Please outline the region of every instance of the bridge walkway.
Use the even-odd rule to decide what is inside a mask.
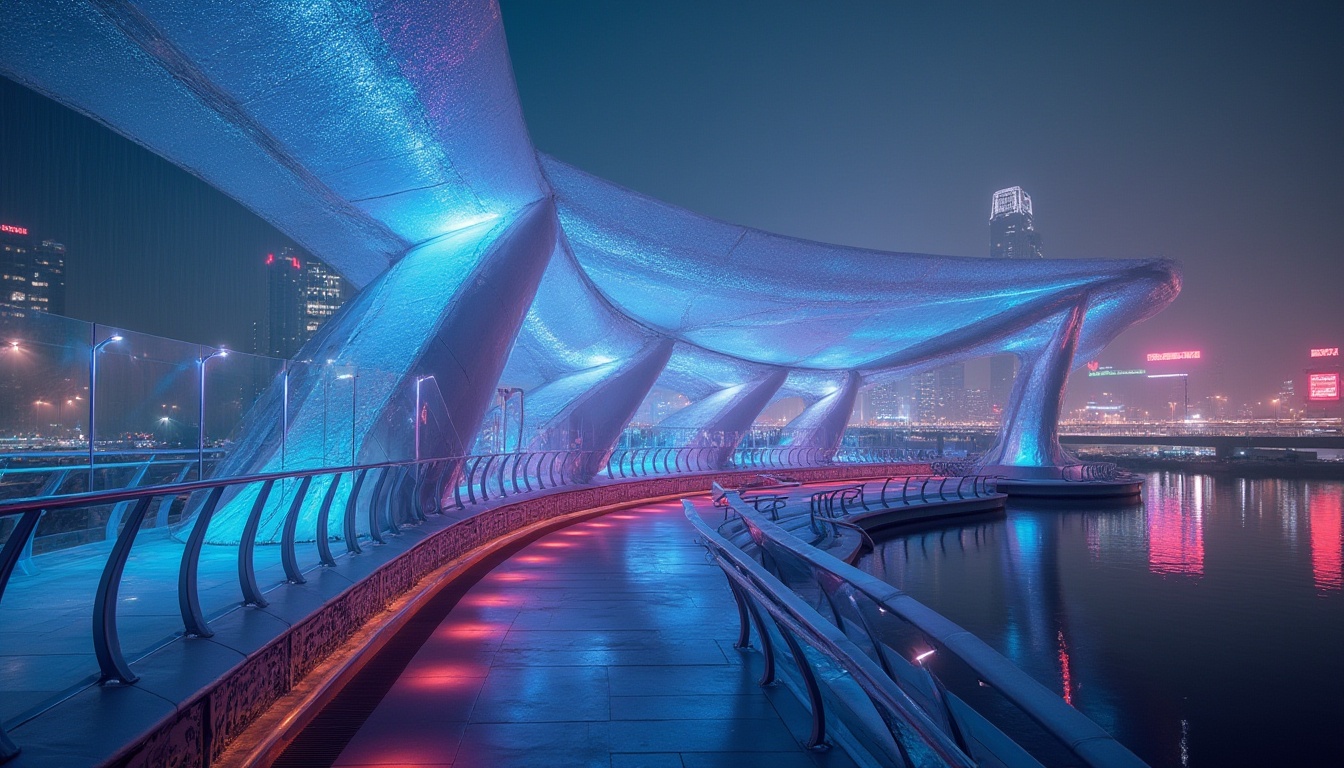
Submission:
[[[325,727],[322,739],[298,739],[281,761],[309,765],[495,765],[700,767],[705,766],[851,767],[854,763],[839,749],[814,754],[801,748],[810,726],[805,710],[784,687],[760,688],[759,653],[735,650],[736,608],[721,572],[706,559],[677,501],[611,513],[544,536],[507,559],[467,591],[405,664],[405,669],[366,716],[356,716],[342,736]]]

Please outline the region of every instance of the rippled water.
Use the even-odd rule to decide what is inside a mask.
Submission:
[[[1344,765],[1344,543],[1341,539],[1344,483],[1300,480],[1242,479],[1155,472],[1147,479],[1144,504],[1112,509],[1048,508],[1043,504],[1012,503],[1007,517],[926,531],[886,542],[860,566],[906,591],[984,639],[1156,766]]]

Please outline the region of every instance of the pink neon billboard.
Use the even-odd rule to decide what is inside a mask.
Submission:
[[[1203,353],[1199,350],[1189,350],[1185,351],[1148,353],[1145,359],[1149,362],[1154,362],[1201,359]]]
[[[1335,372],[1308,373],[1308,400],[1316,402],[1325,401],[1340,401],[1340,372]]]
[[[1340,351],[1338,347],[1332,348],[1314,348],[1310,350],[1310,357],[1314,358],[1331,357],[1337,357],[1340,355]]]

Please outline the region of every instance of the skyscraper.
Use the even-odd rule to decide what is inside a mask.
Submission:
[[[966,420],[965,405],[965,363],[955,363],[936,369],[936,400],[935,415],[939,422],[954,422]]]
[[[912,422],[924,424],[930,424],[935,422],[938,414],[938,372],[931,370],[915,375],[913,384],[914,406],[912,410]]]
[[[264,352],[269,356],[288,359],[296,353],[304,341],[303,295],[304,275],[301,262],[292,248],[283,248],[278,254],[267,254],[266,263],[268,270],[268,298],[267,331],[268,343]]]
[[[1034,228],[1032,204],[1030,196],[1020,187],[1015,186],[995,192],[992,198],[990,225],[991,243],[990,254],[992,258],[1027,259],[1043,258],[1040,237]]]
[[[320,326],[340,308],[344,301],[348,292],[344,280],[324,263],[315,259],[309,259],[304,268],[305,282],[303,293],[303,306],[305,341],[313,336]]]
[[[65,313],[65,280],[64,275],[65,245],[49,240],[38,240],[30,235],[27,228],[3,223],[0,227],[0,316],[22,317],[31,312]]]
[[[989,374],[988,409],[991,418],[996,419],[1002,416],[1004,410],[1011,396],[1016,371],[1017,361],[1015,356],[1006,354],[992,355],[989,362]]]
[[[315,259],[308,259],[306,265],[294,247],[284,247],[277,253],[267,254],[266,263],[268,270],[268,300],[267,346],[262,352],[273,357],[291,358],[341,306],[348,292],[344,280],[323,263]]]
[[[1031,197],[1021,187],[1015,186],[994,192],[991,202],[990,235],[990,258],[1035,259],[1043,258],[1040,234],[1035,230]],[[1013,355],[994,355],[990,360],[989,408],[995,415],[1001,415],[1011,396],[1017,361]]]

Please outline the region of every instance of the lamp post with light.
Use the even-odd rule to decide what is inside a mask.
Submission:
[[[34,436],[38,436],[40,433],[41,414],[40,409],[41,406],[51,406],[51,402],[39,399],[34,402],[34,419],[33,426]]]
[[[421,386],[424,381],[434,379],[433,375],[416,376],[414,393],[415,399],[413,435],[414,433],[414,460],[418,463],[421,458],[421,426],[422,418],[421,414],[423,403],[421,392]]]
[[[507,406],[516,393],[519,397],[519,427],[517,451],[522,452],[524,429],[524,390],[516,387],[498,387],[497,392],[500,398],[500,452],[507,453]]]
[[[225,358],[229,354],[227,349],[219,348],[207,356],[202,354],[198,356],[199,408],[198,443],[198,480],[204,480],[204,452],[206,415],[205,411],[206,399],[206,370],[208,362],[216,357]]]
[[[357,410],[357,392],[358,376],[354,373],[347,372],[336,376],[337,380],[349,380],[352,386],[351,425],[351,457],[350,466],[356,466],[357,442],[357,432],[356,428]]]
[[[98,356],[104,347],[111,343],[123,341],[122,335],[112,335],[100,342],[95,343],[92,347],[90,352],[89,403],[88,413],[89,467],[88,490],[94,491],[95,457],[96,382]],[[96,335],[96,325],[94,331]]]

